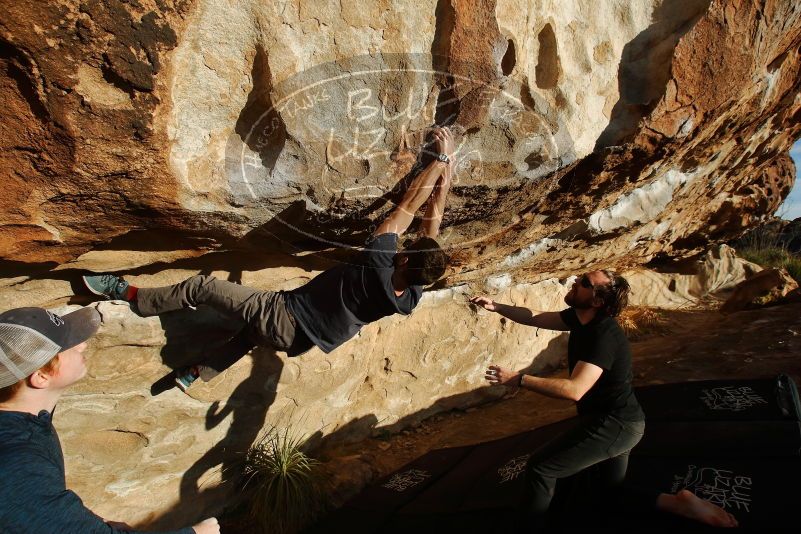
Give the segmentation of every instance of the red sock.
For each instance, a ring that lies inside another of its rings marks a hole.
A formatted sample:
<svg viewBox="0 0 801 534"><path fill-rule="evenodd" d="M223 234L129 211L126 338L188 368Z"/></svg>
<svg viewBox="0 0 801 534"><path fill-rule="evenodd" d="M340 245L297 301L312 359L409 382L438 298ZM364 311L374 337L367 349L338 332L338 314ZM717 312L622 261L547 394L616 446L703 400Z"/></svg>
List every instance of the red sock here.
<svg viewBox="0 0 801 534"><path fill-rule="evenodd" d="M138 287L131 285L129 285L129 286L126 293L125 300L128 301L134 301L136 298L138 291Z"/></svg>

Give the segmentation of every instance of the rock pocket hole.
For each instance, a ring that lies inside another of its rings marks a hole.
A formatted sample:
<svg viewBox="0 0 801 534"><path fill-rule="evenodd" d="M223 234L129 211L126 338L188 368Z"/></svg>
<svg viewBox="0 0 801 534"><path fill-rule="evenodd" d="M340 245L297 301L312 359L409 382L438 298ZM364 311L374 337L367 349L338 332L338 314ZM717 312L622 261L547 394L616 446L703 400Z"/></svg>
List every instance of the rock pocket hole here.
<svg viewBox="0 0 801 534"><path fill-rule="evenodd" d="M541 89L550 89L556 86L559 80L560 68L556 37L552 27L549 22L543 27L538 36L539 46L538 61L535 69L536 85Z"/></svg>
<svg viewBox="0 0 801 534"><path fill-rule="evenodd" d="M531 171L541 166L545 161L545 159L541 153L534 152L528 155L524 160L528 167L527 170Z"/></svg>
<svg viewBox="0 0 801 534"><path fill-rule="evenodd" d="M513 40L509 38L508 42L507 49L502 59L501 63L501 67L503 75L507 76L511 74L516 64L516 55L515 46Z"/></svg>
<svg viewBox="0 0 801 534"><path fill-rule="evenodd" d="M787 52L784 52L774 59L767 67L767 71L770 73L774 73L776 70L780 69L787 57Z"/></svg>

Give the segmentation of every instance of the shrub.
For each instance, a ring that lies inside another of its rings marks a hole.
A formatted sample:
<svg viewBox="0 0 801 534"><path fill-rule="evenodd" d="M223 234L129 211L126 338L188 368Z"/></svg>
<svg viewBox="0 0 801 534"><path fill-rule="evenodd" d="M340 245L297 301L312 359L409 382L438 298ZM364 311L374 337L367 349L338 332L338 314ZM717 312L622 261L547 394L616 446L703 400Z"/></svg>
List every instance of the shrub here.
<svg viewBox="0 0 801 534"><path fill-rule="evenodd" d="M777 247L766 247L764 248L744 248L739 253L742 258L764 267L784 268L796 282L801 283L801 258L797 255L790 253L786 249Z"/></svg>
<svg viewBox="0 0 801 534"><path fill-rule="evenodd" d="M282 431L272 427L250 448L246 456L244 469L245 485L252 492L250 510L251 518L266 532L280 534L296 532L311 523L320 510L323 501L320 487L319 462L305 453L303 449L307 443L306 439L293 437L288 428Z"/></svg>
<svg viewBox="0 0 801 534"><path fill-rule="evenodd" d="M750 231L745 237L740 240L738 253L741 257L763 267L785 268L792 278L801 284L801 256L788 250L788 244L798 237L797 232L782 232L774 226L766 225Z"/></svg>

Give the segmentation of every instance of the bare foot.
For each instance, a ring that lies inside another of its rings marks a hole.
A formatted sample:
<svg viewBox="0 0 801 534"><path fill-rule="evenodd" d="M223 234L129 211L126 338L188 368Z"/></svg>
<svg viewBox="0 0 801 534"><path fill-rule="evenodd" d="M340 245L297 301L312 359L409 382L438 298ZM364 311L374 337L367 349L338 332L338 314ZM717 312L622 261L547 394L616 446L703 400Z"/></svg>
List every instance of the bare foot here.
<svg viewBox="0 0 801 534"><path fill-rule="evenodd" d="M720 527L737 527L738 523L734 516L719 506L706 500L700 498L689 490L683 489L677 493L670 509L670 511L676 514L711 526Z"/></svg>

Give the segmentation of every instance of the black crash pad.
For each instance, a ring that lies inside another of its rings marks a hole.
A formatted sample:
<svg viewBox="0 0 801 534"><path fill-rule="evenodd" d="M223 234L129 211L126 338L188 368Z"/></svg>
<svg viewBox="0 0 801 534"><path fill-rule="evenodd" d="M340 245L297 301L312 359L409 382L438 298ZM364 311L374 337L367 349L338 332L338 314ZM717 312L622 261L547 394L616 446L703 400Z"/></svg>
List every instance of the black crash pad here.
<svg viewBox="0 0 801 534"><path fill-rule="evenodd" d="M635 389L635 394L643 409L649 422L659 420L682 421L721 421L725 420L742 421L763 421L788 420L801 421L801 406L797 388L793 380L786 375L782 374L772 379L694 381L674 384L667 384L639 387Z"/></svg>
<svg viewBox="0 0 801 534"><path fill-rule="evenodd" d="M688 489L722 506L735 515L742 526L755 529L789 527L800 524L794 513L801 502L801 412L796 385L784 374L773 379L704 381L643 387L636 390L647 417L645 437L632 452L625 486L650 494ZM524 487L524 467L529 455L577 422L570 419L497 440L464 447L433 450L371 486L310 529L314 532L484 532L514 532L520 527L517 509ZM611 530L677 532L705 528L651 509L630 510L620 506L603 517L582 517L580 502L574 507L568 500L570 479L558 484L550 525L582 524L592 530Z"/></svg>

